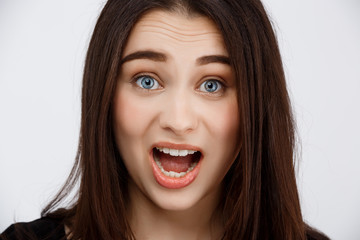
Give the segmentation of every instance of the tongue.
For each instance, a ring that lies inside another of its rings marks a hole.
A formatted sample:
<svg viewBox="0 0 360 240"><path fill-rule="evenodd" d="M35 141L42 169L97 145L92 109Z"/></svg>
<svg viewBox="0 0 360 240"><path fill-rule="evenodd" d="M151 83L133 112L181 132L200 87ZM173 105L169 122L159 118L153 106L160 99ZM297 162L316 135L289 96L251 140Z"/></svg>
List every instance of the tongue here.
<svg viewBox="0 0 360 240"><path fill-rule="evenodd" d="M163 168L167 171L171 171L180 173L181 172L186 172L191 165L193 159L193 155L190 154L186 156L171 156L171 155L160 152L158 152L158 154L159 160Z"/></svg>

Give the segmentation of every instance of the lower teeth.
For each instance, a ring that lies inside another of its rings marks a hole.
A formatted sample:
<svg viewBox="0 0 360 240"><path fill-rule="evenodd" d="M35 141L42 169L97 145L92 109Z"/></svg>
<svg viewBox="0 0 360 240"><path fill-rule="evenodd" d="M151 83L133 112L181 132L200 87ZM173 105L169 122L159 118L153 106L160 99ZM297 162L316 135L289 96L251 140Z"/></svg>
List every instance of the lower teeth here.
<svg viewBox="0 0 360 240"><path fill-rule="evenodd" d="M159 157L154 156L154 159L159 168L163 174L169 177L178 178L185 176L188 173L194 169L197 164L197 162L192 163L191 165L186 172L180 172L180 173L172 171L166 171L162 166L158 158Z"/></svg>

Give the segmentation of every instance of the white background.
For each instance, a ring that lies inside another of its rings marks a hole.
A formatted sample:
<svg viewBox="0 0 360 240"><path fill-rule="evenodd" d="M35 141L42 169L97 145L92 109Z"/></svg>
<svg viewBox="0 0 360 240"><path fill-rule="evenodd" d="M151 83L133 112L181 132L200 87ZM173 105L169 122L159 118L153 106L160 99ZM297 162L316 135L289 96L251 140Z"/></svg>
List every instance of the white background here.
<svg viewBox="0 0 360 240"><path fill-rule="evenodd" d="M0 0L0 232L14 221L29 221L39 217L40 211L65 180L71 168L76 151L79 130L82 69L87 46L94 24L104 1L96 0ZM283 56L285 69L296 114L301 142L298 180L304 217L308 223L322 230L333 239L360 240L360 160L359 155L360 143L360 0L304 0L298 1L276 0L264 0L275 26Z"/></svg>

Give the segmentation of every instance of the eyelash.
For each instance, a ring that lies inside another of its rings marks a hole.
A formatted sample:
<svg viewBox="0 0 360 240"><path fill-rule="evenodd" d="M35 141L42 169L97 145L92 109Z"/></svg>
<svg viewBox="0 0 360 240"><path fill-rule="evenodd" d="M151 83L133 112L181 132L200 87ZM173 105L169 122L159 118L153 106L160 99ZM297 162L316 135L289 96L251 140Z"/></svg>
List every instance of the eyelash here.
<svg viewBox="0 0 360 240"><path fill-rule="evenodd" d="M205 79L207 80L203 81L198 89L204 94L213 95L218 95L223 93L225 89L225 84L221 81L217 79ZM215 83L217 84L217 88L213 91L202 91L201 88L206 88L205 84L207 84L208 83Z"/></svg>
<svg viewBox="0 0 360 240"><path fill-rule="evenodd" d="M157 90L162 88L161 84L159 82L156 77L152 76L152 74L144 73L140 74L139 74L132 78L131 82L136 85L139 89L146 91L152 91ZM137 82L143 78L149 78L154 80L155 82L151 88L147 88L143 87L139 84L142 84L139 82ZM154 85L158 87L156 89L152 89L152 88Z"/></svg>
<svg viewBox="0 0 360 240"><path fill-rule="evenodd" d="M211 96L218 95L222 95L225 90L226 86L223 81L217 79L213 79L209 78L209 79L204 80L197 89L198 91L199 89L202 94L210 95ZM163 88L157 79L150 74L142 74L135 76L132 80L132 82L138 87L143 90L148 91L152 91L157 90ZM213 91L204 91L200 89L205 87L207 87L203 85L210 82L212 82L217 84L217 88ZM149 87L151 88L145 88L142 84L142 83L137 81L145 78L149 78L153 80L155 82ZM156 87L157 88L153 89L152 89L155 85Z"/></svg>
<svg viewBox="0 0 360 240"><path fill-rule="evenodd" d="M159 82L153 77L148 75L141 75L134 78L135 85L136 83L138 86L139 87L146 90L155 90L161 88L161 86ZM147 84L151 84L152 85L148 88L146 88L143 84L143 83ZM152 81L151 83L143 81L147 79ZM154 87L155 85L155 89L151 89ZM140 80L141 82L138 81Z"/></svg>

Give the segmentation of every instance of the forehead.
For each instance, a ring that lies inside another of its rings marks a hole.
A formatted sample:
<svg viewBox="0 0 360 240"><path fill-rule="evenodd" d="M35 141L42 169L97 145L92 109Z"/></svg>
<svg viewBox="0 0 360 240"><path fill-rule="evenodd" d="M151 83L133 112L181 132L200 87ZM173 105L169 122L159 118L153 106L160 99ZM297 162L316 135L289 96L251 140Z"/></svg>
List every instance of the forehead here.
<svg viewBox="0 0 360 240"><path fill-rule="evenodd" d="M145 48L161 48L159 50L188 48L196 49L200 51L207 51L208 54L217 54L228 55L224 43L222 35L213 21L206 17L201 15L189 16L179 12L171 12L160 10L153 10L143 15L135 25L131 32L124 51L124 55L137 50L142 50Z"/></svg>

